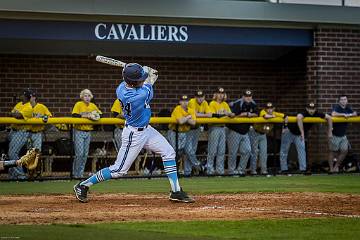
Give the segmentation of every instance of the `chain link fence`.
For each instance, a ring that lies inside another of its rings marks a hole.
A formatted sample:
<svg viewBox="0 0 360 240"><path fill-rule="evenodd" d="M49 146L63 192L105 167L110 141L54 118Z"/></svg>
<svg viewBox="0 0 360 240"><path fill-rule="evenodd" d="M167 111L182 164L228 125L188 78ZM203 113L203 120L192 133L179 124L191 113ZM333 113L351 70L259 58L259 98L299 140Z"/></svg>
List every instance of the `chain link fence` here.
<svg viewBox="0 0 360 240"><path fill-rule="evenodd" d="M164 135L175 150L180 175L187 176L199 176L228 175L235 176L258 175L268 175L302 173L326 173L329 169L329 147L325 124L316 124L303 142L300 137L282 129L282 124L275 124L271 131L266 133L260 132L252 126L246 134L241 134L225 126L217 126L213 124L199 126L187 132L181 132L169 130L166 124L153 124L154 127ZM121 135L122 129L111 125L95 125L95 129L89 132L76 130L69 124L61 124L59 125L46 125L46 131L37 133L20 130L16 130L7 125L3 125L0 132L0 149L3 159L17 159L23 155L28 148L35 147L41 149L42 154L40 163L37 169L29 173L21 167L7 169L0 172L0 179L4 180L37 179L56 179L85 178L104 167L109 166L115 162L118 150L121 145ZM146 177L165 176L162 163L161 157L143 149L129 171L128 176L133 177ZM340 167L340 172L359 172L359 163L360 143L357 137L360 133L358 123L351 123L348 129L348 137L351 147L343 163ZM336 155L332 161L337 161Z"/></svg>

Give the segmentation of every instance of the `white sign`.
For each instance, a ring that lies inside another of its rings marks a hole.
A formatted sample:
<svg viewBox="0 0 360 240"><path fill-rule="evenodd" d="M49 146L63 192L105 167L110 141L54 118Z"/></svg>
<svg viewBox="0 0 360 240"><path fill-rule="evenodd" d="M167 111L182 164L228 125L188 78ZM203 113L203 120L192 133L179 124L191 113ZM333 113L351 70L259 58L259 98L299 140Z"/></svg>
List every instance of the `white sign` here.
<svg viewBox="0 0 360 240"><path fill-rule="evenodd" d="M100 23L95 26L94 32L97 39L104 40L118 40L153 41L157 41L180 42L187 42L188 38L187 26L160 25L148 25L126 24L114 24Z"/></svg>

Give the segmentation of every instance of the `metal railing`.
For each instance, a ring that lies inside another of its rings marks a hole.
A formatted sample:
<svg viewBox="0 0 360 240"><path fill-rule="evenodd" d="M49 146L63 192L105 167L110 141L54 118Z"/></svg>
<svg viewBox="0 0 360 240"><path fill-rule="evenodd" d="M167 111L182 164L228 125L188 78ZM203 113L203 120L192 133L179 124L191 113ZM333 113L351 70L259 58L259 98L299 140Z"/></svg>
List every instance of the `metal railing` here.
<svg viewBox="0 0 360 240"><path fill-rule="evenodd" d="M187 176L198 175L242 175L248 173L253 174L258 173L277 174L281 167L280 158L283 141L291 139L282 132L283 118L275 118L267 120L263 118L197 118L197 123L200 127L190 130L189 135L175 131L171 132L168 128L168 123L177 123L174 119L167 117L155 117L149 122L165 136L176 151L179 171L183 175ZM61 118L51 118L45 123L40 119L21 120L4 116L0 120L0 125L5 126L0 134L0 145L2 153L6 154L12 151L9 145L17 143L17 153L20 157L27 148L36 144L31 132L20 135L11 130L10 124L44 124L48 127L41 135L42 162L35 173L31 173L30 178L80 178L74 175L73 163L76 157L77 143L74 139L73 124L94 124L96 129L91 134L90 148L85 160L85 174L80 177L85 177L106 166L113 164L116 159L120 136L115 134L116 129L115 125L124 124L124 120L113 118L103 118L98 121L93 121L85 119L67 117ZM161 157L143 150L139 155L129 172L129 176L163 176L163 171ZM226 127L216 128L220 124L227 126L231 124L244 124L247 123L261 123L274 124L274 128L267 135L259 134L252 127L246 137L241 135ZM296 152L296 143L295 144L286 149L289 168L296 171L300 168L300 159L305 159L307 166L309 163L307 158L309 151L299 152L307 156L299 156ZM320 155L328 152L324 127L318 127L314 132L307 142L318 141L315 153ZM348 132L358 134L360 117L351 118L333 118L334 123L344 122L353 123L350 127ZM322 125L327 122L320 118L305 118L303 123L314 123ZM348 166L344 166L344 170L356 168L357 159ZM0 179L9 179L8 172L4 171L0 173ZM289 117L289 123L296 123L296 117ZM358 155L359 149L355 148L352 155ZM327 170L324 165L322 171ZM314 167L318 163L313 162ZM310 169L320 171L322 169Z"/></svg>

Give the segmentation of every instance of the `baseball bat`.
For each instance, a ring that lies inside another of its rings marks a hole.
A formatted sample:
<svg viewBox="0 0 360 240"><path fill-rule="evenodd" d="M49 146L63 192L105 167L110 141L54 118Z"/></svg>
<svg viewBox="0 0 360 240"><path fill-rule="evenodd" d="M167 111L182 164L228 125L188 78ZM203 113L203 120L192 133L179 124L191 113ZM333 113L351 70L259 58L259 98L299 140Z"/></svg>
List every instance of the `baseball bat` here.
<svg viewBox="0 0 360 240"><path fill-rule="evenodd" d="M115 59L99 55L97 56L96 57L96 61L106 64L119 67L125 67L126 63L123 62Z"/></svg>

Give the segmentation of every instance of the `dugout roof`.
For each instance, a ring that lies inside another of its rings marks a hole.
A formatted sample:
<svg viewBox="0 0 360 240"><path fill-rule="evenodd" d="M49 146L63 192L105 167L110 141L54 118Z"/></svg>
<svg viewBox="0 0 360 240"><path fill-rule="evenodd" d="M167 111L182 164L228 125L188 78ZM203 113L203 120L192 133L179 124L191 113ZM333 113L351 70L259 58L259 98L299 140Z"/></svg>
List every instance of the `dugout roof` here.
<svg viewBox="0 0 360 240"><path fill-rule="evenodd" d="M1 0L0 5L0 53L31 54L66 54L86 55L93 54L147 56L238 58L255 59L275 59L297 48L306 48L312 46L312 30L319 25L329 24L345 28L350 25L360 26L360 8L331 6L321 6L290 4L277 4L259 1L185 0L181 1L171 0L155 0L151 1L139 0L125 0L121 1L111 0L29 0L25 1L17 0ZM131 26L126 29L118 24ZM135 30L130 30L133 25Z"/></svg>

